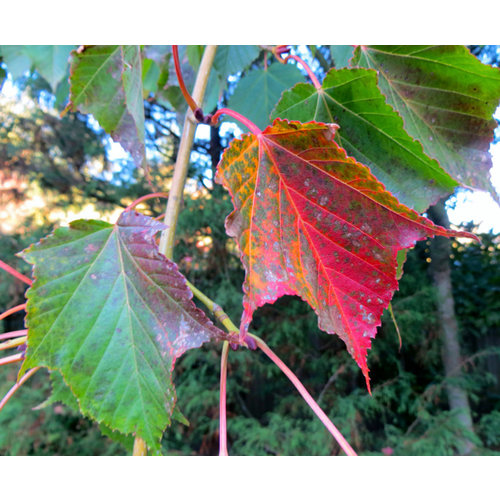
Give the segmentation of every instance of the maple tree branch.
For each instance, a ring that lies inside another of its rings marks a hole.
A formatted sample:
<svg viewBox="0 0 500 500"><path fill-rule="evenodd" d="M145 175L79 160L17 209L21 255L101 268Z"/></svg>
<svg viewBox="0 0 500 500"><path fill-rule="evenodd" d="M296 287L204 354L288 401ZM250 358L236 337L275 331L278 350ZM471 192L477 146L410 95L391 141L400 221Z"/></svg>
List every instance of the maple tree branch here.
<svg viewBox="0 0 500 500"><path fill-rule="evenodd" d="M0 412L6 404L18 389L37 371L42 367L34 367L24 374L19 381L15 383L0 402Z"/></svg>
<svg viewBox="0 0 500 500"><path fill-rule="evenodd" d="M224 341L222 350L221 359L220 389L219 414L219 456L228 456L227 445L227 428L226 405L226 393L227 371L227 366L229 347L229 341Z"/></svg>
<svg viewBox="0 0 500 500"><path fill-rule="evenodd" d="M289 379L299 392L303 398L327 429L332 435L343 450L348 456L357 456L356 452L355 452L346 440L308 392L300 381L278 356L270 349L264 341L255 335L249 334L255 340L258 347L278 366Z"/></svg>
<svg viewBox="0 0 500 500"><path fill-rule="evenodd" d="M0 259L0 267L10 274L27 284L30 285L32 284L32 280L29 278L20 273L9 265L4 262Z"/></svg>
<svg viewBox="0 0 500 500"><path fill-rule="evenodd" d="M194 135L197 124L191 109L187 111L180 143L170 191L165 214L165 222L167 229L162 232L158 250L172 260L175 233L189 162L192 147L194 139ZM193 99L198 102L202 102L205 92L211 67L215 56L216 46L210 45L206 47L203 57L201 61L193 91Z"/></svg>

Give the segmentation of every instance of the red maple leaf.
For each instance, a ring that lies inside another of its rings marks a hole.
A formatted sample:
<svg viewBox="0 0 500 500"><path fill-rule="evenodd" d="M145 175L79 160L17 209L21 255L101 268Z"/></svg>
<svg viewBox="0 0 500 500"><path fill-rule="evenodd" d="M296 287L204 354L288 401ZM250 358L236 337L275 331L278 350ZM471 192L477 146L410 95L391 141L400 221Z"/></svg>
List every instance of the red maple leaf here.
<svg viewBox="0 0 500 500"><path fill-rule="evenodd" d="M453 231L440 227L398 202L371 173L368 168L347 155L333 139L337 126L314 122L302 123L277 119L259 135L247 134L232 143L224 154L217 171L217 180L230 191L235 209L226 220L226 228L229 235L237 238L246 275L244 286L244 310L241 322L241 334L245 336L255 309L284 295L297 295L310 304L318 315L319 328L339 335L362 370L369 388L368 370L366 356L381 320L381 316L398 287L396 254L399 250L411 247L418 241L434 235L475 237L468 233Z"/></svg>

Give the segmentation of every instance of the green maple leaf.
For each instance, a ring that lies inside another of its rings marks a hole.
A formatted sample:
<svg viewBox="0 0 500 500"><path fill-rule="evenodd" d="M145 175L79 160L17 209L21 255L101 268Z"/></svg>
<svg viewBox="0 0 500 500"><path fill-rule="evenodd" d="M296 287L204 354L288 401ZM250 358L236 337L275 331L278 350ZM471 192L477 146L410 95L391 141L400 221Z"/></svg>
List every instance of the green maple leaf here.
<svg viewBox="0 0 500 500"><path fill-rule="evenodd" d="M143 438L151 449L158 451L162 433L170 422L176 399L172 376L175 360L188 349L199 347L208 340L226 338L192 302L192 294L176 265L159 253L152 236L165 226L152 219L134 212L123 212L115 226L99 221L75 221L67 228L57 229L53 234L22 252L21 256L34 266L34 281L27 293L28 348L22 372L34 366L44 366L59 371L75 397L83 414L123 434L134 434Z"/></svg>

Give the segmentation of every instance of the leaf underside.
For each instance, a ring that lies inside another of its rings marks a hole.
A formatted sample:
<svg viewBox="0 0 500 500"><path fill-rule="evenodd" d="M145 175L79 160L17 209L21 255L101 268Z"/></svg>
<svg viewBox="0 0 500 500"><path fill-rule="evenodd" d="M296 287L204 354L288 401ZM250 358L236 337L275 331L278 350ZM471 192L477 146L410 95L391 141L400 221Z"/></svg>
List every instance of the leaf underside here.
<svg viewBox="0 0 500 500"><path fill-rule="evenodd" d="M144 113L141 56L139 46L127 45L86 46L81 50L73 51L70 70L70 105L72 109L77 109L84 113L92 113L103 129L108 133L129 152L138 167L145 167L145 146Z"/></svg>
<svg viewBox="0 0 500 500"><path fill-rule="evenodd" d="M320 89L316 89L312 84L299 84L284 93L272 114L272 118L279 117L303 122L314 121L339 124L340 128L336 135L336 142L359 161L369 167L372 172L399 201L421 213L441 198L452 193L458 183L442 169L437 161L429 158L423 151L421 144L413 139L406 133L401 117L387 104L384 96L378 88L376 71L361 69L350 69L338 70L332 69L326 76Z"/></svg>
<svg viewBox="0 0 500 500"><path fill-rule="evenodd" d="M241 322L241 334L246 333L255 309L284 295L298 295L310 304L317 313L319 326L322 330L339 335L362 370L369 385L366 356L383 312L397 287L397 251L413 246L417 240L436 235L449 236L472 236L467 233L449 231L434 224L398 202L370 172L368 168L346 155L333 139L336 126L313 122L304 124L277 119L259 136L248 134L230 144L218 166L217 180L230 191L235 209L226 220L227 233L237 239L246 275L244 286L244 310Z"/></svg>
<svg viewBox="0 0 500 500"><path fill-rule="evenodd" d="M444 46L360 46L356 50L353 62L358 66L377 70L379 77L379 85L388 102L403 118L406 131L413 137L421 142L427 155L438 160L443 169L466 186L489 191L498 202L498 196L490 180L491 156L488 151L497 123L492 117L500 101L500 69L483 64L463 46Z"/></svg>
<svg viewBox="0 0 500 500"><path fill-rule="evenodd" d="M26 250L20 255L34 266L35 281L27 293L28 346L23 371L35 366L43 366L59 370L78 402L83 414L123 434L134 434L143 438L151 449L158 450L162 433L169 423L175 404L175 391L172 381L172 372L176 359L188 349L199 347L208 340L226 338L192 302L192 294L176 265L158 253L153 236L165 226L150 218L131 211L122 213L116 225L95 221L76 220L67 228L59 228L51 235Z"/></svg>

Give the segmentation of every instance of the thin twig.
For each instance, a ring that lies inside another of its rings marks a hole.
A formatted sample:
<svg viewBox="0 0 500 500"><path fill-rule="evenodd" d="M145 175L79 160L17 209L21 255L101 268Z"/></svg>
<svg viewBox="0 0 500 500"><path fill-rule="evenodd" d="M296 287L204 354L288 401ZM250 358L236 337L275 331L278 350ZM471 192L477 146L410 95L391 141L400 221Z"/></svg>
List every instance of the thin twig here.
<svg viewBox="0 0 500 500"><path fill-rule="evenodd" d="M327 382L319 394L317 402L320 404L325 394L329 387L333 384L340 374L342 374L345 370L346 365L342 364L328 380Z"/></svg>
<svg viewBox="0 0 500 500"><path fill-rule="evenodd" d="M399 342L399 352L401 351L402 345L402 339L398 325L398 324L395 317L392 306L392 303L389 303L388 310L392 319L394 325L398 336Z"/></svg>

